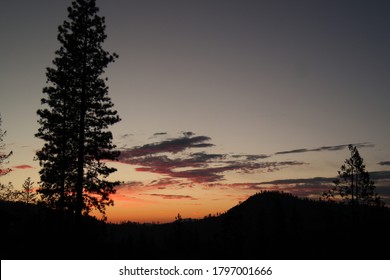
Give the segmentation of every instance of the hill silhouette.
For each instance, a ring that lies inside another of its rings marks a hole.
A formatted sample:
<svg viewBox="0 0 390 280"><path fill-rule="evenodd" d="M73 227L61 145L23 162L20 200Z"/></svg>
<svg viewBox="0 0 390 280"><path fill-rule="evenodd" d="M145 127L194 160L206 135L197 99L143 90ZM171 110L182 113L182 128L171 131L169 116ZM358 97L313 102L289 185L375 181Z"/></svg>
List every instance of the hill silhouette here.
<svg viewBox="0 0 390 280"><path fill-rule="evenodd" d="M163 224L143 224L130 222L119 224L105 223L90 217L84 217L81 226L77 227L71 214L62 218L58 212L39 206L20 203L0 202L0 217L2 241L1 259L383 259L384 253L390 249L389 235L390 215L390 208L356 207L298 198L290 194L278 192L263 192L251 196L245 201L218 216L209 216L202 219L178 219L174 222ZM81 239L74 233L79 229L84 233Z"/></svg>

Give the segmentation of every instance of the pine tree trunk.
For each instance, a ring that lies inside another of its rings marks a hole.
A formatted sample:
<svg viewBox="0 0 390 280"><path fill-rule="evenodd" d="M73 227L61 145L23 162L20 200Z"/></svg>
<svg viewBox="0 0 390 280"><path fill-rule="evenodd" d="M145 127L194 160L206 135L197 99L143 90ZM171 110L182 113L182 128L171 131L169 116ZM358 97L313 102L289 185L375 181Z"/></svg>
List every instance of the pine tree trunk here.
<svg viewBox="0 0 390 280"><path fill-rule="evenodd" d="M63 134L62 137L62 141L61 146L62 144L61 151L61 163L60 192L60 202L59 200L60 207L61 219L63 219L65 204L65 159L66 139L66 135ZM63 131L65 131L66 124L64 119L63 126Z"/></svg>
<svg viewBox="0 0 390 280"><path fill-rule="evenodd" d="M76 214L77 218L81 217L81 214L83 206L83 188L84 166L84 153L85 131L85 124L86 96L86 91L85 74L82 81L81 104L80 113L79 132L78 155L77 177L76 190Z"/></svg>
<svg viewBox="0 0 390 280"><path fill-rule="evenodd" d="M83 198L83 189L84 167L84 163L85 151L84 147L85 139L85 128L86 106L86 87L87 83L86 81L87 77L86 73L87 65L87 32L86 28L87 22L87 15L85 15L84 26L85 30L84 35L83 58L82 73L82 77L81 84L82 82L81 95L80 113L79 128L79 132L78 155L77 178L76 189L76 219L80 220L84 203Z"/></svg>
<svg viewBox="0 0 390 280"><path fill-rule="evenodd" d="M351 204L354 205L354 201L355 203L354 198L354 170L352 165L351 170L352 168L351 175Z"/></svg>

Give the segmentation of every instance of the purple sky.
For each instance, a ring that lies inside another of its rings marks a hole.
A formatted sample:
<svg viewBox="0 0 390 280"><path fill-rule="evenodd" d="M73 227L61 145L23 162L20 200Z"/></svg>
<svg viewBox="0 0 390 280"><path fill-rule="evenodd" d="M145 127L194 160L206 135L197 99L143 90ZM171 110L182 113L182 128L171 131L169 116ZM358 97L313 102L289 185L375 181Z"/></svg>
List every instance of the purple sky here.
<svg viewBox="0 0 390 280"><path fill-rule="evenodd" d="M122 151L117 173L112 177L127 182L118 189L118 202L114 217L128 200L130 205L153 204L153 209L173 218L171 211L183 211L187 216L206 213L212 200L225 198L226 203L216 203L218 210L227 209L241 199L263 188L271 187L289 190L300 195L312 195L328 185L349 153L346 144L357 144L369 170L377 180L378 191L384 195L389 192L390 131L387 126L390 119L390 22L388 1L262 1L230 0L165 1L97 0L101 15L106 16L107 32L106 50L120 54L118 60L109 66L106 73L111 97L122 120L112 128L115 142ZM8 132L5 141L8 149L14 152L9 164L13 172L1 178L2 182L11 181L19 188L28 175L38 182L39 164L33 160L35 152L44 144L33 136L38 128L36 111L43 96L42 89L45 85L45 69L49 66L59 45L56 39L58 26L65 19L70 1L36 0L5 0L0 11L0 36L1 40L0 65L0 80L2 128ZM135 207L131 211L142 211Z"/></svg>

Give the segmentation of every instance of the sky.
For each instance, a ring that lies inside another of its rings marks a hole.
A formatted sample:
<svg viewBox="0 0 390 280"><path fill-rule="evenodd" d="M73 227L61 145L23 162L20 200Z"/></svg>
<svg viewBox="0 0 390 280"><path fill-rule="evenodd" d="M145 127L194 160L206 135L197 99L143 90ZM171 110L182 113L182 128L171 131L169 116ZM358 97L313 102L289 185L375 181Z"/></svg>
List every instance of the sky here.
<svg viewBox="0 0 390 280"><path fill-rule="evenodd" d="M377 187L377 192L390 203L390 132L388 123L390 119L390 32L389 1L340 0L336 1L242 0L123 0L109 1L97 0L100 15L107 19L105 50L119 54L119 58L106 69L110 96L122 121L110 127L121 155L118 161L110 164L119 170L109 178L122 181L113 197L115 205L107 209L107 221L170 222L180 213L183 218L197 218L226 211L253 194L265 190L280 190L315 199L325 190L333 186L332 182L345 159L349 157L348 144L356 145ZM38 131L37 114L46 81L46 67L51 67L55 52L59 47L56 29L67 17L67 8L72 1L54 0L1 0L0 14L0 85L2 129L7 131L5 151L14 151L7 165L13 171L0 178L2 183L11 182L18 189L28 176L38 187L40 163L34 160L35 154L45 143L33 136Z"/></svg>

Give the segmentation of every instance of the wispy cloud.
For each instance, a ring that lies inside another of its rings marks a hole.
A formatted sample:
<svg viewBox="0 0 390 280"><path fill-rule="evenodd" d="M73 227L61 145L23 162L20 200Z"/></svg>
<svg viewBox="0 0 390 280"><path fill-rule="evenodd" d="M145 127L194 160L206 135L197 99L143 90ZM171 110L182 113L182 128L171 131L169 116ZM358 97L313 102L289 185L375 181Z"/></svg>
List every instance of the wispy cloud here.
<svg viewBox="0 0 390 280"><path fill-rule="evenodd" d="M125 139L135 135L131 134L132 133L126 133L128 134L124 134L120 136L121 139Z"/></svg>
<svg viewBox="0 0 390 280"><path fill-rule="evenodd" d="M261 155L249 154L235 154L237 155L232 155L233 158L241 158L246 160L253 161L255 160L269 158L270 156L271 155L259 154Z"/></svg>
<svg viewBox="0 0 390 280"><path fill-rule="evenodd" d="M213 182L223 181L227 172L245 173L262 172L273 172L287 167L305 164L303 162L293 161L262 161L270 156L262 154L239 154L241 155L230 154L207 153L203 149L215 146L210 143L211 138L206 136L197 136L191 132L184 132L182 136L145 145L123 150L119 159L120 162L136 166L135 170L139 172L148 172L165 176L168 183L161 187L166 187L171 180L175 180L176 185L181 179L181 185L190 184L203 184ZM189 152L194 149L201 150L196 152Z"/></svg>
<svg viewBox="0 0 390 280"><path fill-rule="evenodd" d="M315 177L311 178L307 178L293 179L289 179L277 180L262 182L258 184L264 185L266 184L269 185L282 185L301 184L307 184L318 185L332 183L335 178L319 177Z"/></svg>
<svg viewBox="0 0 390 280"><path fill-rule="evenodd" d="M376 171L374 172L369 172L370 176L371 179L376 180L390 180L390 171Z"/></svg>
<svg viewBox="0 0 390 280"><path fill-rule="evenodd" d="M299 153L313 152L332 151L337 151L342 150L348 148L349 144L341 144L343 145L325 146L310 149L306 148L296 149L292 150L282 151L275 153L275 155L292 154ZM367 147L373 147L374 145L370 143L358 143L356 144L351 144L358 148Z"/></svg>
<svg viewBox="0 0 390 280"><path fill-rule="evenodd" d="M147 159L149 166L138 167L136 170L142 172L148 172L166 175L172 178L186 179L193 183L204 183L215 182L224 180L224 172L234 171L240 173L249 173L257 171L262 172L274 172L286 167L305 164L304 163L295 161L275 162L252 162L231 164L233 162L228 162L224 166L214 167L207 166L203 168L189 168L194 166L192 160L188 160L192 165L183 166L183 160L179 160L179 165L171 164L176 161L169 161L166 159L158 161L162 159L155 157ZM186 170L175 170L179 168L188 167ZM201 165L204 163L196 163L196 165Z"/></svg>
<svg viewBox="0 0 390 280"><path fill-rule="evenodd" d="M212 138L205 136L196 136L192 137L185 134L183 137L176 138L154 143L148 144L141 146L134 147L134 148L122 151L119 160L124 161L128 158L139 157L155 154L162 153L178 153L191 148L203 148L215 146L213 144L207 143Z"/></svg>
<svg viewBox="0 0 390 280"><path fill-rule="evenodd" d="M125 182L117 186L116 187L117 190L132 190L137 189L144 186L144 183L140 181L127 181L129 182Z"/></svg>
<svg viewBox="0 0 390 280"><path fill-rule="evenodd" d="M158 133L154 133L153 136L157 137L155 136L161 136L169 134L166 132L156 132Z"/></svg>
<svg viewBox="0 0 390 280"><path fill-rule="evenodd" d="M122 150L119 161L123 163L133 165L138 172L147 172L160 175L162 178L147 183L133 182L124 184L121 188L131 192L137 190L160 190L176 188L191 187L196 184L200 184L206 187L239 188L251 191L270 189L287 190L298 195L319 194L329 188L335 178L328 178L320 177L300 179L288 179L254 183L241 183L231 184L225 183L225 176L229 173L243 174L254 173L274 172L285 168L307 164L303 162L294 160L286 161L272 161L267 159L275 155L292 154L309 152L338 151L348 148L348 144L329 146L323 146L316 148L306 148L282 151L270 155L262 154L230 154L208 153L204 149L215 146L211 142L211 138L207 136L198 136L191 132L183 132L181 136ZM356 147L373 147L371 143L357 143ZM154 136L165 136L166 132L157 132ZM373 176L380 176L380 174L373 174Z"/></svg>
<svg viewBox="0 0 390 280"><path fill-rule="evenodd" d="M35 168L29 165L16 165L18 166L13 166L12 169L33 169Z"/></svg>
<svg viewBox="0 0 390 280"><path fill-rule="evenodd" d="M159 197L163 199L176 200L180 200L184 199L191 200L197 200L199 199L192 197L194 196L186 195L176 195L158 194L154 193L152 194L145 194L147 195L157 197Z"/></svg>
<svg viewBox="0 0 390 280"><path fill-rule="evenodd" d="M149 187L155 189L161 189L159 190L165 189L169 187L175 186L179 188L180 188L184 185L183 184L181 181L173 179L174 178L162 178L160 179L151 181L151 182L146 185Z"/></svg>

